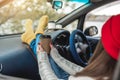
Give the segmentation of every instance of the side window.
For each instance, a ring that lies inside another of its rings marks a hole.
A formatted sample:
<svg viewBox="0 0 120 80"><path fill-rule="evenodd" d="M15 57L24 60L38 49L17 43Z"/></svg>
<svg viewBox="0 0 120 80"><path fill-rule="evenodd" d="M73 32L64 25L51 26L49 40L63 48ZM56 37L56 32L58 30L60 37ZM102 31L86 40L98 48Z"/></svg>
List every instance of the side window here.
<svg viewBox="0 0 120 80"><path fill-rule="evenodd" d="M65 27L64 28L64 29L69 31L70 32L71 32L77 28L78 23L78 19L74 21Z"/></svg>
<svg viewBox="0 0 120 80"><path fill-rule="evenodd" d="M111 3L110 3L101 7L94 10L88 13L86 17L83 29L85 34L89 36L96 37L101 37L101 29L105 22L112 16L118 14L120 14L120 9L119 11L120 3L119 5L120 1L116 1Z"/></svg>

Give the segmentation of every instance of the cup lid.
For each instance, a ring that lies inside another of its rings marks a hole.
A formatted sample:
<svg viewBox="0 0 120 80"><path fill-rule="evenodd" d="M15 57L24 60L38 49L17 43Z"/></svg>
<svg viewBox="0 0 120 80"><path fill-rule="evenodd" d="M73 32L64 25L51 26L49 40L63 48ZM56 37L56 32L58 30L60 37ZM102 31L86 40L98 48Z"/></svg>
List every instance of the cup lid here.
<svg viewBox="0 0 120 80"><path fill-rule="evenodd" d="M49 35L41 35L40 39L41 38L51 38L51 36Z"/></svg>

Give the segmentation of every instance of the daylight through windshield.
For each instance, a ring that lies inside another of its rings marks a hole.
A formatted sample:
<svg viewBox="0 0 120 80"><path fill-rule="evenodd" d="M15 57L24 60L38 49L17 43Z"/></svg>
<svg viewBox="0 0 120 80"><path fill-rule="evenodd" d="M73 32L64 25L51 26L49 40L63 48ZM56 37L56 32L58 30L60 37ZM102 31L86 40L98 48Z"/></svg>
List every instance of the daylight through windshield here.
<svg viewBox="0 0 120 80"><path fill-rule="evenodd" d="M85 0L81 0L82 2L81 3L77 0L73 1L75 0L64 0L63 3L63 7L60 9L56 11L56 10L52 8L52 4L49 2L47 2L47 0L0 0L0 4L2 4L2 1L6 2L6 4L4 4L1 6L0 7L0 35L11 34L20 33L24 31L24 29L23 25L26 19L31 19L33 20L33 24L34 28L36 27L41 16L46 15L50 16L49 17L49 20L52 21L54 20L55 21L66 15L77 8L86 3L82 1L85 1ZM7 1L8 1L10 2L8 3ZM87 1L89 0L86 0Z"/></svg>

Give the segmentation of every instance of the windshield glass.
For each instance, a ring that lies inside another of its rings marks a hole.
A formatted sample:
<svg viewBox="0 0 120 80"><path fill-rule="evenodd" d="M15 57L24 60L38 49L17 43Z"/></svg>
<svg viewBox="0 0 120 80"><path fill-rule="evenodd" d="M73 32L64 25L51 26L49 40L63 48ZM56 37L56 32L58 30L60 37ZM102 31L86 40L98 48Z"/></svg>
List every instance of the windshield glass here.
<svg viewBox="0 0 120 80"><path fill-rule="evenodd" d="M88 0L63 0L63 7L61 9L57 10L56 10L52 8L52 4L46 0L0 0L0 35L13 34L24 32L24 27L23 25L26 19L30 19L33 20L33 25L34 29L36 27L41 16L46 15L50 16L49 17L49 20L52 21L54 20L55 21L61 18L62 17L63 17L72 11L88 2Z"/></svg>

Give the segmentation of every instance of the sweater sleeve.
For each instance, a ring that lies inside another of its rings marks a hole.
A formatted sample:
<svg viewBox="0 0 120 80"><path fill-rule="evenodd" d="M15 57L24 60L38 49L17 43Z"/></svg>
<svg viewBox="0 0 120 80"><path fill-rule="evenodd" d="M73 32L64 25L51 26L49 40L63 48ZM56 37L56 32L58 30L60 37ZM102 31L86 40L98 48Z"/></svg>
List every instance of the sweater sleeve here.
<svg viewBox="0 0 120 80"><path fill-rule="evenodd" d="M52 70L52 69L49 62L47 53L45 52L40 52L40 54L39 52L37 56L38 58L39 72L40 75L42 80L58 80L57 76L56 76Z"/></svg>
<svg viewBox="0 0 120 80"><path fill-rule="evenodd" d="M83 68L84 67L82 67L67 60L61 56L58 52L56 48L52 48L51 51L50 56L51 54L51 56L58 66L60 66L63 70L67 72L71 75L75 75L76 73L81 71Z"/></svg>
<svg viewBox="0 0 120 80"><path fill-rule="evenodd" d="M91 77L85 76L73 77L75 76L70 76L68 80L97 80L93 78Z"/></svg>

